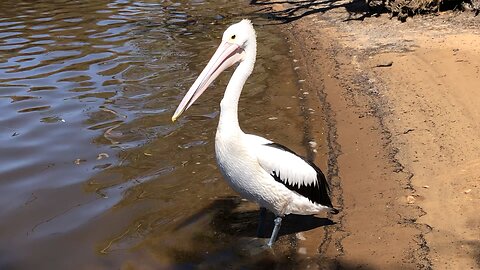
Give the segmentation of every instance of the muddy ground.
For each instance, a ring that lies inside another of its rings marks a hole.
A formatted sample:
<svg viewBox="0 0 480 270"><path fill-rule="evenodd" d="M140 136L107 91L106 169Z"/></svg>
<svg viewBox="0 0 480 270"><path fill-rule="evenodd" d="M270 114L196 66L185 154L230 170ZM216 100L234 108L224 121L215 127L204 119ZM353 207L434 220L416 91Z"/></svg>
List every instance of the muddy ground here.
<svg viewBox="0 0 480 270"><path fill-rule="evenodd" d="M480 19L469 13L444 12L436 15L416 16L402 23L386 14L373 14L358 2L292 1L281 4L257 3L275 21L283 24L295 58L309 127L309 136L318 142L325 138L329 145L317 147L316 163L328 165L328 175L332 181L334 203L342 209L342 214L332 218L336 224L297 234L297 250L304 258L302 267L310 266L314 269L348 268L375 269L480 269L480 114ZM327 124L327 130L320 129L319 121Z"/></svg>

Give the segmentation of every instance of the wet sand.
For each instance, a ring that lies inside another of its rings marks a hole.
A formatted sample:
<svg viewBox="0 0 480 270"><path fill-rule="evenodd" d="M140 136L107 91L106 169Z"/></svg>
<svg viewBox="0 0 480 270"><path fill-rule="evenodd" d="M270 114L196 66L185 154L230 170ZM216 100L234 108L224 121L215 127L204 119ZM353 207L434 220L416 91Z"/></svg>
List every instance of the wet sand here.
<svg viewBox="0 0 480 270"><path fill-rule="evenodd" d="M352 4L336 2L334 7L317 5L304 6L300 3L268 6L274 18L287 23L284 27L296 59L300 79L304 81L300 90L306 99L305 103L309 113L306 119L311 138L320 142L325 136L329 147L319 147L316 163L328 163L328 174L332 182L334 203L343 210L339 216L332 218L336 224L297 234L297 252L305 258L300 266L310 266L320 269L344 268L381 269L475 269L480 268L480 217L478 213L480 198L479 178L480 174L480 98L478 93L480 82L480 47L479 20L468 14L443 13L438 16L416 17L404 23L389 19L388 15L360 20L347 20L354 18L362 18L361 14L352 12ZM320 123L326 123L326 129L316 127Z"/></svg>

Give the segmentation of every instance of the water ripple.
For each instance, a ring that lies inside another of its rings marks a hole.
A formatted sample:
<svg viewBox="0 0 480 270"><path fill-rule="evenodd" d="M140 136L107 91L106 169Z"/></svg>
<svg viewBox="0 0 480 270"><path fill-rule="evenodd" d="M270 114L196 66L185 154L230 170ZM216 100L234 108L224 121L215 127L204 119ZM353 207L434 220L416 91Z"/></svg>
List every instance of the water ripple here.
<svg viewBox="0 0 480 270"><path fill-rule="evenodd" d="M172 125L171 113L216 46L220 33L239 13L244 4L237 1L181 0L177 1L93 0L79 1L57 0L53 1L1 0L0 5L0 134L0 244L0 269L68 269L72 265L87 265L84 269L125 268L124 261L130 260L128 248L145 241L153 230L165 230L181 217L200 207L201 198L225 194L225 186L217 183L218 173L214 168L213 145L212 137L218 112L219 93L206 96L202 105L193 106L186 117ZM105 254L122 245L126 251L119 257L99 257L91 251L100 246L99 252ZM251 91L258 92L266 88L263 77ZM230 14L230 21L215 20L217 14ZM53 256L70 260L45 260ZM145 223L147 227L138 226L138 220ZM203 181L213 183L206 188ZM191 198L198 198L192 206ZM222 78L217 84L225 85Z"/></svg>

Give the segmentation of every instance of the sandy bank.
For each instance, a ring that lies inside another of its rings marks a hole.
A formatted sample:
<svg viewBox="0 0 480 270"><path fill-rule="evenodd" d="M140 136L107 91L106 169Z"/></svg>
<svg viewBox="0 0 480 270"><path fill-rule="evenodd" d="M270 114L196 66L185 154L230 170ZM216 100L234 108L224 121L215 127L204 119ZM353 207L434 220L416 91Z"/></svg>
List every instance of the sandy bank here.
<svg viewBox="0 0 480 270"><path fill-rule="evenodd" d="M286 31L299 64L299 76L304 80L301 91L305 93L306 105L312 109L308 119L313 139L327 135L329 175L332 180L335 203L343 208L342 214L336 219L337 224L303 233L306 240L299 241L298 250L308 258L308 264L318 268L349 267L367 269L475 269L480 267L480 216L478 212L480 201L480 94L480 40L478 19L464 15L447 13L434 17L418 17L403 24L386 16L361 20L346 20L355 16L348 9L348 4L335 4L337 8L324 8L321 4L304 7L300 4L271 5L276 15L285 14L295 19L286 24ZM326 134L315 127L315 121L325 121L329 124ZM463 27L461 31L453 26L460 23ZM316 158L319 163L326 157L320 155ZM324 238L319 242L318 235Z"/></svg>

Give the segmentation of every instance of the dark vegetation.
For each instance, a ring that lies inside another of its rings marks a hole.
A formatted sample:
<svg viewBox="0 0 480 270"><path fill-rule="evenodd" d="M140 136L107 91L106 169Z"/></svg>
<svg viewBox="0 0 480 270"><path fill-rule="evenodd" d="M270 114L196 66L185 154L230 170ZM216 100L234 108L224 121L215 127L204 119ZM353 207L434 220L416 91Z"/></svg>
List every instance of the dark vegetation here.
<svg viewBox="0 0 480 270"><path fill-rule="evenodd" d="M263 6L262 10L270 14L268 18L286 23L296 20L304 16L337 8L343 7L350 11L363 14L360 19L367 17L376 16L381 13L389 13L393 19L395 17L404 22L410 15L434 13L450 10L455 10L472 12L475 17L480 13L480 0L284 0L250 0L251 5Z"/></svg>
<svg viewBox="0 0 480 270"><path fill-rule="evenodd" d="M391 13L392 17L397 16L400 20L405 21L408 16L412 16L418 14L433 13L448 10L459 10L472 11L476 17L480 11L480 0L367 0L367 5L372 8L384 8Z"/></svg>

